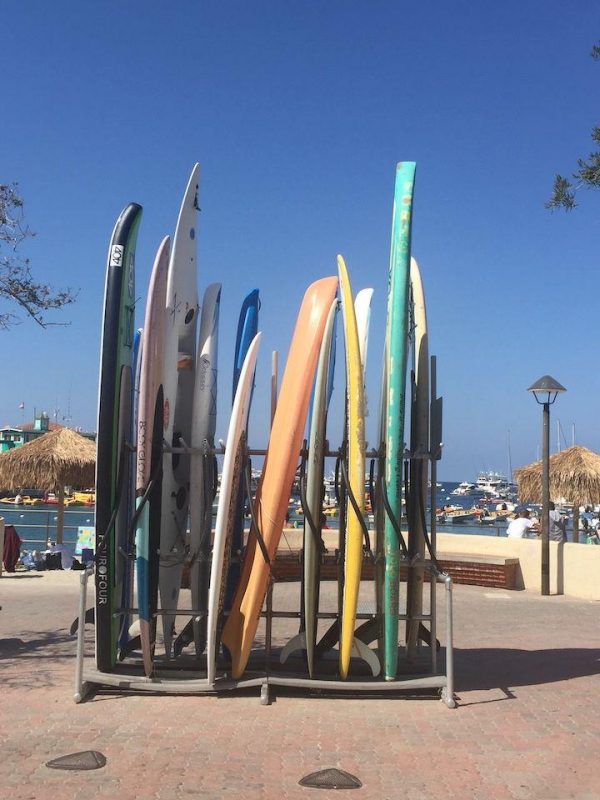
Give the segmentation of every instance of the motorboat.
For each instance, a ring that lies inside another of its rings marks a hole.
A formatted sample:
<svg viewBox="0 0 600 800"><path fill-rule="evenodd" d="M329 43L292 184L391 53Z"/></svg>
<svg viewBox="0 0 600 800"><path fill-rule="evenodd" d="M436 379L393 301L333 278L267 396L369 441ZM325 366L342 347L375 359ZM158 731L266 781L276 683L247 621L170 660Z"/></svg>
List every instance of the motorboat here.
<svg viewBox="0 0 600 800"><path fill-rule="evenodd" d="M475 488L475 484L466 481L462 481L450 494L456 496L468 496L472 494Z"/></svg>

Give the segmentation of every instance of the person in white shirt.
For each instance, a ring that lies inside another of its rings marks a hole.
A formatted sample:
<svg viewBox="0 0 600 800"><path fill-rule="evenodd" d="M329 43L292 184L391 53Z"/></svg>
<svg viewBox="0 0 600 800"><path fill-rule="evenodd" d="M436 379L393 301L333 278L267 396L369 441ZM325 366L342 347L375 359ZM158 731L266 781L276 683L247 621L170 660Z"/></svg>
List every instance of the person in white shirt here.
<svg viewBox="0 0 600 800"><path fill-rule="evenodd" d="M520 511L519 516L510 522L507 529L507 536L511 538L534 538L536 535L538 523L529 519L529 510L524 509Z"/></svg>

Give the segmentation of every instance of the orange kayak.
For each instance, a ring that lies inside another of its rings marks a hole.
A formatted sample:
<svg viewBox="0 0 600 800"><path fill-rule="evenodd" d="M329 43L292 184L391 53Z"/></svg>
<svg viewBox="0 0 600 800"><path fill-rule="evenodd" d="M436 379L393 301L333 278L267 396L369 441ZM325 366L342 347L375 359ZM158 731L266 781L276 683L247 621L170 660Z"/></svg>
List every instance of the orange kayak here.
<svg viewBox="0 0 600 800"><path fill-rule="evenodd" d="M315 281L306 291L298 317L282 382L266 457L256 496L256 516L271 562L275 556L279 544L304 434L313 381L328 313L337 291L338 280L335 276ZM233 678L239 678L245 670L258 626L259 618L269 583L270 569L257 543L256 532L253 525L250 532L242 570L230 613L223 630L222 641L231 654Z"/></svg>

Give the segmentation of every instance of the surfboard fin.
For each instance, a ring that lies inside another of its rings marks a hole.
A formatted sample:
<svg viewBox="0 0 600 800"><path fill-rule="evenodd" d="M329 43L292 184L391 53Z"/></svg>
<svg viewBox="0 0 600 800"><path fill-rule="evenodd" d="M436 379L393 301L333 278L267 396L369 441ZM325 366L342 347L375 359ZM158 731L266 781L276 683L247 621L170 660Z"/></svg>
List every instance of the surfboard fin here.
<svg viewBox="0 0 600 800"><path fill-rule="evenodd" d="M373 677L375 677L379 675L381 668L380 662L376 652L355 636L352 651L352 655L360 658L365 661L371 670Z"/></svg>
<svg viewBox="0 0 600 800"><path fill-rule="evenodd" d="M431 647L431 633L425 626L421 621L419 627L418 634L418 638L424 642ZM436 637L436 650L440 650L441 646L440 642Z"/></svg>
<svg viewBox="0 0 600 800"><path fill-rule="evenodd" d="M129 655L133 652L141 649L141 639L139 635L127 641L125 646L121 647L119 651L119 660L122 661Z"/></svg>
<svg viewBox="0 0 600 800"><path fill-rule="evenodd" d="M95 608L93 607L86 610L85 615L85 624L95 624ZM74 635L77 633L79 626L79 619L77 616L73 621L70 627L70 635Z"/></svg>
<svg viewBox="0 0 600 800"><path fill-rule="evenodd" d="M175 640L173 646L173 651L174 657L178 657L182 652L184 648L194 641L193 623L193 619L190 619Z"/></svg>
<svg viewBox="0 0 600 800"><path fill-rule="evenodd" d="M302 651L306 650L306 635L304 631L301 631L290 639L283 648L280 654L280 663L284 664L291 654L297 651Z"/></svg>

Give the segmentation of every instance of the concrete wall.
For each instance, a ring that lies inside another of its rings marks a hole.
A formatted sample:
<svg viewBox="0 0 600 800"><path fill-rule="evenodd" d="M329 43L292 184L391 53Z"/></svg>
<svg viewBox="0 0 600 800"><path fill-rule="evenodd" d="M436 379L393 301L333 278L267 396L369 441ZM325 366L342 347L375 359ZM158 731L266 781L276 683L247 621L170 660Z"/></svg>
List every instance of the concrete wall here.
<svg viewBox="0 0 600 800"><path fill-rule="evenodd" d="M519 558L516 580L518 589L541 591L541 541L537 539L511 539L503 537L437 533L437 550L439 555L479 555L513 557ZM600 601L600 546L573 543L561 544L550 542L550 584L551 592L578 598ZM299 550L302 546L302 529L286 529L280 543L280 550L294 549ZM325 546L331 553L337 548L338 534L336 530L323 531ZM371 545L375 543L375 533L371 530Z"/></svg>
<svg viewBox="0 0 600 800"><path fill-rule="evenodd" d="M541 541L537 539L516 539L501 537L451 534L438 533L437 538L437 555L465 554L512 557L519 558L519 567L517 571L517 588L541 591ZM584 544L550 542L550 588L552 593L564 594L568 596L593 600L600 600L600 547Z"/></svg>

